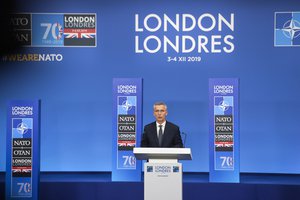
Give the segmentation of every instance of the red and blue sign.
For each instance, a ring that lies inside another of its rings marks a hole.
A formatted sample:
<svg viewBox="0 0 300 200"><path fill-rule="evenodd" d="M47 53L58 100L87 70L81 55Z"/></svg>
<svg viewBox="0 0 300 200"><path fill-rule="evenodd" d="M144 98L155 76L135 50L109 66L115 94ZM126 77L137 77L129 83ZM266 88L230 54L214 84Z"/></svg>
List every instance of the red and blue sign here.
<svg viewBox="0 0 300 200"><path fill-rule="evenodd" d="M112 181L141 181L141 162L137 161L133 153L133 148L137 147L140 142L140 140L142 129L142 78L114 78L113 81L113 142L112 177Z"/></svg>
<svg viewBox="0 0 300 200"><path fill-rule="evenodd" d="M15 199L38 200L39 173L40 169L40 152L39 129L39 100L35 101L11 101L8 106L7 129L7 149L6 196L6 200Z"/></svg>
<svg viewBox="0 0 300 200"><path fill-rule="evenodd" d="M239 84L238 79L209 79L209 135L210 171L209 178L211 182L239 182L239 108Z"/></svg>

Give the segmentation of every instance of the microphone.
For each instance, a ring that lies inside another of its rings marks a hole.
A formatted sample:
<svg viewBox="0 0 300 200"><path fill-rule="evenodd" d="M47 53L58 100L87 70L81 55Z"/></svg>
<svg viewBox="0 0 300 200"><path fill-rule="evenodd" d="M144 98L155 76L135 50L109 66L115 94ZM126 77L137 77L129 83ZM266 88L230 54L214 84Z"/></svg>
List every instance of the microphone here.
<svg viewBox="0 0 300 200"><path fill-rule="evenodd" d="M185 132L182 132L181 135L184 136L183 139L183 148L185 148L185 146L187 135Z"/></svg>

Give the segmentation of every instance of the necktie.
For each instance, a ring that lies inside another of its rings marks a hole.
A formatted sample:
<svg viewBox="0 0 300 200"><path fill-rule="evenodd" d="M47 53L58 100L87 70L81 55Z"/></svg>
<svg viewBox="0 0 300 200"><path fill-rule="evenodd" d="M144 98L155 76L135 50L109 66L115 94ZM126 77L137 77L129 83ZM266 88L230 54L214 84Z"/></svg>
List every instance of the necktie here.
<svg viewBox="0 0 300 200"><path fill-rule="evenodd" d="M158 136L159 146L162 146L162 140L163 136L162 129L162 125L159 125L159 132Z"/></svg>

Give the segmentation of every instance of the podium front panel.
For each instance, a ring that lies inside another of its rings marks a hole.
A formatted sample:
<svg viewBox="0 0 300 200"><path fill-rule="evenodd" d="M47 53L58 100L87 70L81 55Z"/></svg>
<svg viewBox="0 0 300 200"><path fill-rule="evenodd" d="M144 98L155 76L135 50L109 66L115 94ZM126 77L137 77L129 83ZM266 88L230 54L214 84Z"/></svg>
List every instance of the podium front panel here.
<svg viewBox="0 0 300 200"><path fill-rule="evenodd" d="M144 183L145 181L144 188L144 200L164 200L168 199L177 200L182 200L182 163L145 163L144 168Z"/></svg>

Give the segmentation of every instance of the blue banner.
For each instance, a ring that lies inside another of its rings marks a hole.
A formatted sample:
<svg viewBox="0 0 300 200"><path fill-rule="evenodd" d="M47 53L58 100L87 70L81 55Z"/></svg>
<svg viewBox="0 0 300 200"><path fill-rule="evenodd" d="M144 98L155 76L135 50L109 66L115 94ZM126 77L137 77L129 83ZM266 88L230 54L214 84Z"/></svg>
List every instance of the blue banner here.
<svg viewBox="0 0 300 200"><path fill-rule="evenodd" d="M209 79L209 137L210 169L209 178L210 182L239 182L240 163L239 162L239 80L234 78L232 79Z"/></svg>
<svg viewBox="0 0 300 200"><path fill-rule="evenodd" d="M39 100L33 101L11 101L8 106L7 127L7 138L6 183L6 200L14 199L21 200L38 200L38 194L40 163L40 125L39 114L40 110L39 105Z"/></svg>
<svg viewBox="0 0 300 200"><path fill-rule="evenodd" d="M137 161L133 153L133 148L139 144L142 130L142 78L125 79L127 78L114 78L113 81L113 135L112 172L112 181L141 181L141 161Z"/></svg>

